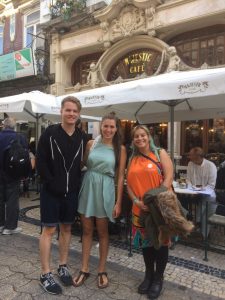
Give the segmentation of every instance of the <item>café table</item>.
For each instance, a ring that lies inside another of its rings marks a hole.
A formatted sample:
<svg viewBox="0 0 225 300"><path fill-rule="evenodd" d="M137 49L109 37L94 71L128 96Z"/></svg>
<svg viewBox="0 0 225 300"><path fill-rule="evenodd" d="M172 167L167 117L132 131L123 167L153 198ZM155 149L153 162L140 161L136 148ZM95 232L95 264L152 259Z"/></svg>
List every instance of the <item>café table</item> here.
<svg viewBox="0 0 225 300"><path fill-rule="evenodd" d="M196 224L196 219L197 205L201 206L200 207L200 211L202 211L203 205L205 206L204 213L204 215L200 217L204 218L206 226L205 225L205 230L203 242L204 243L203 245L205 252L204 260L207 261L207 239L206 239L208 232L208 217L207 219L208 213L208 203L207 196L212 196L213 191L210 189L198 189L190 186L185 188L181 188L177 183L173 183L174 189L175 192L180 199L180 201L183 195L184 197L182 202L181 200L181 204L184 205L184 207L188 209L189 214L189 218ZM193 204L195 213L194 216L194 221L193 218ZM202 223L203 219L201 219L199 223ZM187 201L187 203L184 202Z"/></svg>

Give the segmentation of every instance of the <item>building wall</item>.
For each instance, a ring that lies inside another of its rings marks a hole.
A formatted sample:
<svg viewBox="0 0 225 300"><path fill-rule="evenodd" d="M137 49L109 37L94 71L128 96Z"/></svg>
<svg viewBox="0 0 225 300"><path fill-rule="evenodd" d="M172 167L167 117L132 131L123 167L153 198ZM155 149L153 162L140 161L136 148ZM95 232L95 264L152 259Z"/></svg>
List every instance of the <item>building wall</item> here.
<svg viewBox="0 0 225 300"><path fill-rule="evenodd" d="M40 11L40 0L22 0L14 1L8 0L4 5L0 6L0 24L3 25L4 30L3 35L3 55L17 51L18 51L26 47L26 26L35 28L33 34L29 36L31 43L27 47L32 49L33 60L35 71L35 76L34 73L30 76L18 78L8 81L0 81L0 91L1 97L17 94L28 91L37 90L46 91L48 90L50 81L47 77L46 70L48 56L45 47L46 44L43 35L39 32L37 32L38 25L37 20L30 18L28 23L26 25L26 18L36 11ZM11 21L15 20L15 22Z"/></svg>
<svg viewBox="0 0 225 300"><path fill-rule="evenodd" d="M195 30L199 30L199 37L201 37L201 29L207 31L208 28L225 25L225 0L154 0L150 1L146 0L131 0L117 1L119 0L105 1L106 5L102 9L97 9L95 5L104 1L87 0L89 12L92 12L93 20L89 24L82 21L75 26L67 24L62 21L54 24L50 22L52 38L51 53L51 72L55 72L55 83L50 87L53 94L60 95L81 90L115 83L107 81L107 75L113 65L123 56L130 51L140 48L150 48L161 53L165 53L167 60L159 72L163 72L168 71L168 65L170 61L170 55L168 54L170 46L176 45L175 40L187 32L191 32ZM72 82L71 70L72 66L76 65L76 60L88 54L102 52L102 55L99 60L95 61L97 69L98 78L83 84L76 82ZM175 129L176 139L176 145L184 143L179 137L184 133L181 129L181 124L178 122ZM189 65L182 60L179 64L179 69L183 70L194 69L193 65ZM177 146L175 151L179 154L180 150ZM67 29L63 35L61 29ZM177 69L174 63L171 68ZM207 139L204 139L204 143L207 144ZM124 78L120 81L127 81Z"/></svg>

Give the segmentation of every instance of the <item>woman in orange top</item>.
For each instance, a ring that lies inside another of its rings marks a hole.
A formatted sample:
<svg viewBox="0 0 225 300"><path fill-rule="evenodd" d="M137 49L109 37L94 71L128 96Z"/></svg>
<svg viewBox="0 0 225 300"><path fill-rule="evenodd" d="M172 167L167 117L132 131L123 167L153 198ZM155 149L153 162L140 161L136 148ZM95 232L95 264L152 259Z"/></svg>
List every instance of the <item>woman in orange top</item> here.
<svg viewBox="0 0 225 300"><path fill-rule="evenodd" d="M133 202L132 215L132 230L134 246L141 247L146 268L144 281L139 286L137 291L141 294L147 294L150 299L157 299L162 289L164 271L168 260L168 245L161 246L157 251L152 245L150 240L145 239L145 233L144 228L139 225L139 218L141 211L147 211L148 209L143 202L143 196L148 190L156 188L162 185L169 189L171 188L173 177L173 167L172 162L166 151L155 146L153 140L150 135L148 128L139 124L132 131L133 148L133 153L128 165L127 182L128 193Z"/></svg>

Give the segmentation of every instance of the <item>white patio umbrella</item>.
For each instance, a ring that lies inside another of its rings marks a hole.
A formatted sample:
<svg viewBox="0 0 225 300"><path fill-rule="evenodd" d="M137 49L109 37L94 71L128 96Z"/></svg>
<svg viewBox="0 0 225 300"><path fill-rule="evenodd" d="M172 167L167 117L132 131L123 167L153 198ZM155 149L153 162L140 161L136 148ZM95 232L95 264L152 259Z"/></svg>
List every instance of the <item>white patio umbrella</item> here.
<svg viewBox="0 0 225 300"><path fill-rule="evenodd" d="M60 105L57 104L56 98L54 95L46 94L42 92L38 91L33 91L28 93L24 93L17 95L0 98L0 113L7 113L9 116L14 117L18 120L28 121L32 122L36 122L36 140L38 140L39 136L38 130L40 121L43 118L50 121L55 122L60 122ZM102 119L98 117L93 117L85 115L81 115L82 120L93 121L99 121Z"/></svg>
<svg viewBox="0 0 225 300"><path fill-rule="evenodd" d="M84 113L92 115L103 115L110 111L115 111L120 118L133 120L137 120L141 123L146 123L166 121L171 121L171 147L170 152L173 159L174 148L173 141L174 129L173 125L175 120L179 121L184 120L191 120L207 118L225 117L225 68L218 68L214 69L209 69L180 72L178 71L119 84L84 91L77 93L71 94L79 99L82 103ZM56 98L60 102L63 96Z"/></svg>
<svg viewBox="0 0 225 300"><path fill-rule="evenodd" d="M24 93L17 95L0 98L0 112L3 112L12 117L15 117L17 120L30 121L36 122L36 141L40 133L38 131L40 118L44 117L52 121L56 121L58 117L59 112L55 108L56 104L56 100L55 96L50 95L37 91L28 93Z"/></svg>

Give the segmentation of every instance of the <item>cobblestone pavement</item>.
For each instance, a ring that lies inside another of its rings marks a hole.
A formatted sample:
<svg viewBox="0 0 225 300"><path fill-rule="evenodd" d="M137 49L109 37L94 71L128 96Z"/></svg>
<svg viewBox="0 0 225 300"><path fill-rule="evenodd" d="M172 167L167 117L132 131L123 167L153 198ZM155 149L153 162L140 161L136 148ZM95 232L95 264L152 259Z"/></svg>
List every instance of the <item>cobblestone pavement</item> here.
<svg viewBox="0 0 225 300"><path fill-rule="evenodd" d="M178 244L174 250L170 252L170 263L168 263L165 275L165 283L162 295L159 299L175 300L180 299L225 299L225 262L223 254L209 252L209 262L203 261L203 250L189 247ZM20 225L23 229L23 234L11 236L0 236L0 286L4 285L4 289L0 288L0 299L48 299L50 296L43 292L41 288L38 284L38 280L40 271L39 266L40 266L38 252L38 238L40 234L40 226L21 221ZM128 250L120 247L110 246L108 261L108 271L110 278L110 287L103 291L98 290L96 286L96 258L98 255L98 243L95 241L92 248L91 271L92 275L86 286L78 288L70 288L64 289L64 292L60 299L84 299L88 298L93 299L146 299L146 296L141 296L136 293L138 284L143 277L144 266L141 254L133 253L133 257L128 257ZM70 265L72 271L78 273L80 259L81 245L79 236L73 236L71 244ZM32 208L25 213L27 217L37 221L38 225L39 213L39 208ZM38 200L32 201L29 199L21 199L21 208L40 205ZM57 249L54 245L52 266L56 269L57 265ZM57 244L56 236L53 243Z"/></svg>

